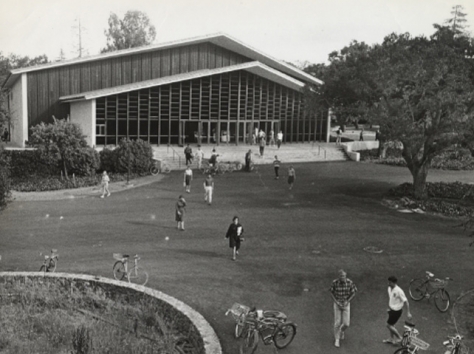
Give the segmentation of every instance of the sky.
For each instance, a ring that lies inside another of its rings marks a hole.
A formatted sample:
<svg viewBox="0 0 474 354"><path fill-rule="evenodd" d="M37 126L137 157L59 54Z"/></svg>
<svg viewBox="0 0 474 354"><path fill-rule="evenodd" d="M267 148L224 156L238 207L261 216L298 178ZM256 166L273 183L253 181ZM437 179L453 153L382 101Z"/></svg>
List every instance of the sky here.
<svg viewBox="0 0 474 354"><path fill-rule="evenodd" d="M14 54L34 57L45 53L51 61L58 59L62 50L66 59L77 57L79 20L82 28L82 44L89 55L97 55L106 45L105 31L111 11L122 18L128 10L137 10L146 13L158 32L154 44L216 33L225 33L271 57L293 63L322 63L327 61L329 53L341 49L354 40L370 44L381 43L384 37L391 33L409 33L414 36L433 34L433 23L442 24L450 15L451 8L455 5L462 5L467 15L469 30L474 34L474 0L165 0L18 0L12 1L0 0L0 51L4 55Z"/></svg>

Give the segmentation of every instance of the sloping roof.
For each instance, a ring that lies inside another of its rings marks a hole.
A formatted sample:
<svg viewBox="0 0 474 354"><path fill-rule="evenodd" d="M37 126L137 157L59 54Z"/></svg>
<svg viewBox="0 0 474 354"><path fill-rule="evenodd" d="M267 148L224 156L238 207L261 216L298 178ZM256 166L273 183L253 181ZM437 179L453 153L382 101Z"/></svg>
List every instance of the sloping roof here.
<svg viewBox="0 0 474 354"><path fill-rule="evenodd" d="M13 69L1 87L9 87L17 78L20 74L41 70L65 66L123 56L132 54L143 53L187 45L209 42L242 55L276 69L282 72L295 77L305 82L316 84L323 84L322 81L288 64L273 58L225 34L220 33L158 44L133 48L106 53L98 55L39 65L37 66Z"/></svg>
<svg viewBox="0 0 474 354"><path fill-rule="evenodd" d="M161 78L149 80L98 90L59 97L60 101L65 102L69 102L94 99L101 97L123 93L153 87L204 77L240 70L244 70L295 90L299 90L304 87L304 83L265 65L255 61L255 62L246 63L215 69L207 69L169 76Z"/></svg>

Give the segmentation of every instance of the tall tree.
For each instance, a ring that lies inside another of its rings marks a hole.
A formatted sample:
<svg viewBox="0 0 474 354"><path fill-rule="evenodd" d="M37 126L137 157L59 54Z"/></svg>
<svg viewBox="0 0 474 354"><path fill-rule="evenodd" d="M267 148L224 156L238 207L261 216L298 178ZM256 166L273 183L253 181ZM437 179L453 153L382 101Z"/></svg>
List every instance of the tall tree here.
<svg viewBox="0 0 474 354"><path fill-rule="evenodd" d="M467 15L464 11L463 5L454 5L451 12L452 17L444 21L449 26L454 35L468 35L467 30L468 26L466 17Z"/></svg>
<svg viewBox="0 0 474 354"><path fill-rule="evenodd" d="M369 113L380 123L382 133L387 139L401 141L403 145L402 155L405 160L413 178L415 197L421 199L426 198L426 179L432 159L446 148L451 146L460 139L457 129L473 119L474 96L473 67L457 44L453 35L449 36L451 42L437 32L429 39L422 37L413 38L408 34L387 36L382 44L374 47L371 55L378 64L372 75L372 81L380 95L380 100L372 105Z"/></svg>
<svg viewBox="0 0 474 354"><path fill-rule="evenodd" d="M122 20L115 13L111 13L108 22L109 28L105 32L107 39L107 47L101 50L102 53L141 46L151 44L154 40L156 36L156 31L154 26L150 22L149 18L145 13L138 11L128 11Z"/></svg>

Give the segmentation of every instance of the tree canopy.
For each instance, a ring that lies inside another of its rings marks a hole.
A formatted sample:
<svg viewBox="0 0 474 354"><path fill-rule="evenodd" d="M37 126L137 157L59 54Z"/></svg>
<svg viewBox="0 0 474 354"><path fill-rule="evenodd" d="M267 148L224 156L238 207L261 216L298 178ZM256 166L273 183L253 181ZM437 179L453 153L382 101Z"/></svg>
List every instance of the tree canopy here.
<svg viewBox="0 0 474 354"><path fill-rule="evenodd" d="M111 13L108 22L109 27L105 32L107 39L107 46L101 50L102 53L131 48L150 44L155 40L156 34L155 27L150 22L149 18L145 13L138 11L128 11L122 20L115 13Z"/></svg>
<svg viewBox="0 0 474 354"><path fill-rule="evenodd" d="M443 150L466 139L474 136L474 49L469 38L459 35L448 26L435 25L436 32L429 38L423 37L413 37L408 34L391 34L384 39L383 43L370 46L354 41L340 51L335 51L329 55L329 65L309 65L305 70L323 80L326 84L318 90L306 91L310 101L319 103L333 110L340 125L352 117L363 117L373 123L379 123L383 139L403 142L403 156L412 175L416 198L424 198L427 173L432 159Z"/></svg>

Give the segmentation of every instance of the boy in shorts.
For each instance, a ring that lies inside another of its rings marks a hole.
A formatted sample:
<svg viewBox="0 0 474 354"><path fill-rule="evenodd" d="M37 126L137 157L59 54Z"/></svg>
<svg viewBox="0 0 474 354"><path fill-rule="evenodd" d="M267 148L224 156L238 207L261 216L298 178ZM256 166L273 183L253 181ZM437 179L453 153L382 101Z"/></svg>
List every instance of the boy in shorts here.
<svg viewBox="0 0 474 354"><path fill-rule="evenodd" d="M399 333L395 327L395 325L401 317L403 311L403 307L406 303L407 311L407 315L408 319L412 318L409 307L409 304L404 292L397 284L397 279L395 276L391 276L388 278L389 288L388 286L389 304L387 326L389 330L391 338L383 340L384 343L395 344L401 343L402 337Z"/></svg>

